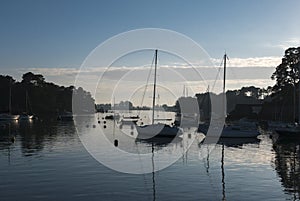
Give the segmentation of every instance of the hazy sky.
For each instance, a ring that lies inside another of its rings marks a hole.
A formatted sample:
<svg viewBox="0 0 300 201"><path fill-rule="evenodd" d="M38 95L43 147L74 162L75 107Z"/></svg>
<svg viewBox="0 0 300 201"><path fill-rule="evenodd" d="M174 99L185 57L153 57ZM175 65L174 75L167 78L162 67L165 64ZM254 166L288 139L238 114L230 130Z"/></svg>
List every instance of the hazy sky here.
<svg viewBox="0 0 300 201"><path fill-rule="evenodd" d="M1 74L8 73L14 75L16 79L20 79L20 75L28 70L43 73L47 80L67 85L71 84L74 77L70 72L75 72L89 53L101 43L117 34L134 29L147 28L160 28L169 29L186 35L201 45L213 59L218 62L226 49L231 61L231 65L237 67L252 67L253 71L247 71L250 78L244 77L240 82L248 84L255 83L260 86L272 83L269 78L275 66L279 64L285 49L291 46L300 46L300 25L299 21L300 1L296 0L231 0L221 1L213 0L177 1L173 0L155 1L132 0L124 1L109 0L105 1L49 0L21 0L17 1L11 0L2 0L0 4L0 22L1 26L0 39L0 64ZM260 75L258 81L253 81L260 67L268 67L261 71L264 76ZM238 69L234 74L239 74Z"/></svg>

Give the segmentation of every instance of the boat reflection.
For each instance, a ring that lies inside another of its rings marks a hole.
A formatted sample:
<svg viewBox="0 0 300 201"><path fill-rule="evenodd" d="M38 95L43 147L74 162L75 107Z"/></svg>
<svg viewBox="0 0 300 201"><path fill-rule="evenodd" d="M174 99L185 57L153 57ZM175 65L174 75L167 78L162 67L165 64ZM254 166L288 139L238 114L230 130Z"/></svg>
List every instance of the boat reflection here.
<svg viewBox="0 0 300 201"><path fill-rule="evenodd" d="M300 174L300 141L288 138L280 138L273 144L273 148L275 152L275 158L274 162L275 166L275 169L278 175L281 179L282 186L283 186L286 193L290 195L291 195L291 200L299 200L300 198L300 179L299 181Z"/></svg>
<svg viewBox="0 0 300 201"><path fill-rule="evenodd" d="M182 141L182 138L180 137L171 138L163 137L158 137L157 136L147 139L142 139L136 138L136 142L143 143L145 143L149 145L153 145L157 147L162 147L166 146L171 143L178 143Z"/></svg>
<svg viewBox="0 0 300 201"><path fill-rule="evenodd" d="M205 137L201 143L200 141L199 147L202 144L212 144L216 142L217 144L221 145L225 145L227 147L237 147L235 148L241 147L246 144L259 144L259 143L261 140L255 137L256 138L222 138L222 137L218 139L213 137Z"/></svg>
<svg viewBox="0 0 300 201"><path fill-rule="evenodd" d="M222 179L221 177L222 193L222 200L226 201L226 188L225 183L226 185L225 178L225 167L224 163L225 159L225 146L228 147L241 148L244 146L242 145L251 144L259 144L259 143L261 140L255 137L256 138L222 138L222 137L218 139L219 138L210 137L206 137L198 144L199 148L206 145L212 145L216 143L216 144L221 145L221 171ZM207 152L206 163L206 171L209 176L209 151Z"/></svg>
<svg viewBox="0 0 300 201"><path fill-rule="evenodd" d="M178 150L181 150L183 161L185 157L187 157L185 154L189 148L189 147L196 138L200 138L204 136L197 134L195 134L196 129L189 129L190 132L184 132L183 135L174 137L173 138L167 137L156 136L148 139L141 139L137 138L134 140L138 143L142 143L148 145L146 146L151 146L152 160L152 188L153 200L156 200L156 186L155 179L156 175L155 170L155 151L163 148L167 146L170 146L173 150L174 152L178 152Z"/></svg>

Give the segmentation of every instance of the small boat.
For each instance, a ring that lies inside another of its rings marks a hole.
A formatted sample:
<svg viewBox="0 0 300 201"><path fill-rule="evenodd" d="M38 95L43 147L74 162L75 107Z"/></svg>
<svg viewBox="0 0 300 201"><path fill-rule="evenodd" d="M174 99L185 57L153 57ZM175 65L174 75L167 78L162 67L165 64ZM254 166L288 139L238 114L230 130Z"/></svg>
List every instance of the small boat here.
<svg viewBox="0 0 300 201"><path fill-rule="evenodd" d="M109 120L117 120L121 117L117 114L115 115L113 114L108 114L110 115L106 115L104 118L104 119Z"/></svg>
<svg viewBox="0 0 300 201"><path fill-rule="evenodd" d="M236 125L229 125L224 127L221 136L223 138L255 138L260 134L257 130L257 129L250 128L244 127L240 125L234 126Z"/></svg>
<svg viewBox="0 0 300 201"><path fill-rule="evenodd" d="M120 121L121 125L132 125L137 123L139 119L139 116L137 115L135 116L122 116L121 120Z"/></svg>
<svg viewBox="0 0 300 201"><path fill-rule="evenodd" d="M240 124L236 125L226 125L224 126L221 134L220 135L212 133L209 134L209 137L213 137L230 138L254 138L261 134L257 131L257 129L240 125ZM199 124L198 131L206 135L208 134L208 130L209 126L208 124Z"/></svg>
<svg viewBox="0 0 300 201"><path fill-rule="evenodd" d="M293 125L291 125L284 127L275 129L276 133L278 133L282 138L282 136L292 138L300 138L300 126L297 124Z"/></svg>
<svg viewBox="0 0 300 201"><path fill-rule="evenodd" d="M73 113L71 112L65 112L61 114L59 114L57 119L63 121L72 121L73 119Z"/></svg>
<svg viewBox="0 0 300 201"><path fill-rule="evenodd" d="M30 115L25 113L26 114L22 114L19 116L19 120L32 120L34 117L34 115Z"/></svg>
<svg viewBox="0 0 300 201"><path fill-rule="evenodd" d="M157 56L158 50L155 50L155 56L154 54L155 60L154 79L153 93L152 102L152 124L146 125L136 126L136 127L138 134L137 138L142 139L147 139L155 137L172 137L172 138L176 137L180 130L178 127L160 123L155 123L155 107L156 87L156 82L157 62Z"/></svg>
<svg viewBox="0 0 300 201"><path fill-rule="evenodd" d="M14 120L17 121L19 119L19 115L15 115L3 113L1 114L0 115L0 120L3 121L10 121Z"/></svg>

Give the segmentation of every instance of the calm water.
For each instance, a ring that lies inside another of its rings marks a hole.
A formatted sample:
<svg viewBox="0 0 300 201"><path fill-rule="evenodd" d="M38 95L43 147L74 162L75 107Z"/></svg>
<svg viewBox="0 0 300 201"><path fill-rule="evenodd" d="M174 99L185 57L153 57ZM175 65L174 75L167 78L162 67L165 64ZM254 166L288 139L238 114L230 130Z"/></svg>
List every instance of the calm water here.
<svg viewBox="0 0 300 201"><path fill-rule="evenodd" d="M0 201L19 200L108 200L219 200L225 199L230 200L299 200L300 185L299 176L300 171L299 160L300 162L299 143L292 141L280 141L274 145L268 135L259 135L259 140L239 142L223 145L201 145L200 141L201 137L197 138L186 153L170 167L154 173L139 175L120 173L103 166L88 153L82 144L78 136L73 122L58 122L54 120L46 120L48 121L22 122L10 124L10 132L7 124L0 123ZM120 138L120 147L125 150L132 150L134 145L143 151L151 150L152 144L134 141L131 137L122 138L121 134L112 130L112 122L107 120L107 132L114 134L114 138ZM91 130L96 129L104 124L93 124L98 121L96 116L87 118L82 126ZM10 143L8 139L9 133L16 136L16 143ZM182 147L180 140L172 143L178 147ZM161 145L156 144L154 149L159 149ZM222 161L222 151L224 157Z"/></svg>

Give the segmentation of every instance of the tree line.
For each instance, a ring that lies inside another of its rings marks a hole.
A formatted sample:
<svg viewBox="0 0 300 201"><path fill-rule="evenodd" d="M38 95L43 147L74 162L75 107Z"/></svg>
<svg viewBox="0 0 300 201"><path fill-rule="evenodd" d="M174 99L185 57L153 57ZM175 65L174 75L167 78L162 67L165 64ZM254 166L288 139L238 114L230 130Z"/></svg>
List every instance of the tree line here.
<svg viewBox="0 0 300 201"><path fill-rule="evenodd" d="M72 96L74 92L77 96L84 100L87 104L82 106L82 111L88 112L92 112L90 105L92 105L94 110L94 100L89 92L85 91L82 87L76 88L73 86L66 87L57 85L50 82L46 82L44 76L40 74L34 74L30 72L23 74L21 82L16 81L13 77L6 75L0 75L0 89L1 93L0 106L0 113L7 113L20 114L25 112L37 115L54 115L66 112L72 112ZM9 106L11 103L11 112Z"/></svg>

